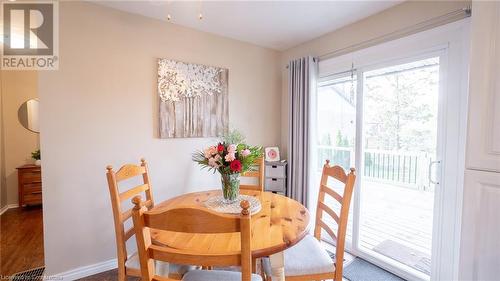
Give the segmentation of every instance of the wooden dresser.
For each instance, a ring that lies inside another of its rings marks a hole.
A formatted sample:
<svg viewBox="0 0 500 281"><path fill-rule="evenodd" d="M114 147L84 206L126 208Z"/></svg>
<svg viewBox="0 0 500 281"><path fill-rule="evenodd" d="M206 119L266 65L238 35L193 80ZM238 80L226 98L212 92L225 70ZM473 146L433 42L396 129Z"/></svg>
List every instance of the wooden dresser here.
<svg viewBox="0 0 500 281"><path fill-rule="evenodd" d="M41 167L31 164L27 164L17 168L18 172L18 184L19 202L19 206L29 205L42 204L42 188L41 171Z"/></svg>

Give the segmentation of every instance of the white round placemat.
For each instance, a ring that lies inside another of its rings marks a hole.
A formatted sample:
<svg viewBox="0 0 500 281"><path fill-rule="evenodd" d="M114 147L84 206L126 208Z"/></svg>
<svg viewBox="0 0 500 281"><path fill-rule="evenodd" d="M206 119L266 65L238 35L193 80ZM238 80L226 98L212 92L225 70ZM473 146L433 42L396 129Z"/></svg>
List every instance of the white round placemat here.
<svg viewBox="0 0 500 281"><path fill-rule="evenodd" d="M242 210L240 206L240 202L244 200L248 201L250 204L250 214L258 213L261 209L261 204L257 197L246 195L238 195L237 199L232 203L228 204L224 203L224 199L222 195L217 195L210 198L204 202L205 207L217 212L221 213L234 214L240 214Z"/></svg>

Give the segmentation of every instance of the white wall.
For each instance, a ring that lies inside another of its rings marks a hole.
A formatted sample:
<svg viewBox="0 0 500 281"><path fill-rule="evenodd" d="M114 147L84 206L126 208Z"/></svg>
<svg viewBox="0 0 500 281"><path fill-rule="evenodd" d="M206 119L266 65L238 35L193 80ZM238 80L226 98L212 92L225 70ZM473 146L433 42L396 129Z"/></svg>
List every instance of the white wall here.
<svg viewBox="0 0 500 281"><path fill-rule="evenodd" d="M112 215L105 175L105 166L110 163L116 167L127 162L138 162L143 155L150 163L154 196L157 202L186 192L219 187L218 178L205 171L201 171L191 160L191 153L207 144L210 139L158 139L158 101L156 95L156 59L162 57L229 68L229 85L230 123L245 133L249 143L266 146L280 144L280 86L279 53L249 44L118 11L88 3L60 2L60 70L40 72L39 79L41 142L43 161L43 186L46 274L53 274L105 261L116 257Z"/></svg>

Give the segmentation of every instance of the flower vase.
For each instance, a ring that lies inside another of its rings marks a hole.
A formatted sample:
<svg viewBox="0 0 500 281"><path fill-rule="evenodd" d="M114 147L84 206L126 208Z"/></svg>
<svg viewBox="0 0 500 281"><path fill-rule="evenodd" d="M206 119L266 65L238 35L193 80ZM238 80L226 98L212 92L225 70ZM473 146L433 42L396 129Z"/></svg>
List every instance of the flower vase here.
<svg viewBox="0 0 500 281"><path fill-rule="evenodd" d="M221 179L224 201L224 203L228 204L232 203L236 201L239 194L240 180L240 176L239 172L234 174L221 174Z"/></svg>

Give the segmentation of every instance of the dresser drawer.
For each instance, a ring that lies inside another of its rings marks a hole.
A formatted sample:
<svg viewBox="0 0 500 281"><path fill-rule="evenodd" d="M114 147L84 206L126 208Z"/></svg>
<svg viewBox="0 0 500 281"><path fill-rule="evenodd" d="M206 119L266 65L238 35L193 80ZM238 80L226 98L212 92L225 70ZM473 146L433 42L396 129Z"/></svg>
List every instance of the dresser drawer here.
<svg viewBox="0 0 500 281"><path fill-rule="evenodd" d="M27 183L23 184L23 190L24 194L29 194L32 192L40 192L42 191L42 187L41 182L37 183Z"/></svg>
<svg viewBox="0 0 500 281"><path fill-rule="evenodd" d="M28 194L24 194L23 199L24 204L30 205L33 204L41 204L42 202L42 193L41 191L39 192L32 192Z"/></svg>
<svg viewBox="0 0 500 281"><path fill-rule="evenodd" d="M41 182L41 170L39 169L29 169L31 170L26 170L21 172L20 178L23 183L37 183Z"/></svg>
<svg viewBox="0 0 500 281"><path fill-rule="evenodd" d="M285 178L286 176L286 166L284 165L278 165L266 164L265 169L265 177L272 178Z"/></svg>
<svg viewBox="0 0 500 281"><path fill-rule="evenodd" d="M285 192L286 188L286 179L282 178L266 178L265 181L265 190L268 191Z"/></svg>
<svg viewBox="0 0 500 281"><path fill-rule="evenodd" d="M17 168L18 174L18 182L19 206L29 205L42 204L42 186L41 167L31 164L26 164Z"/></svg>

